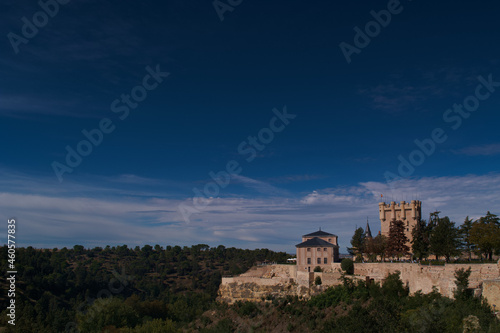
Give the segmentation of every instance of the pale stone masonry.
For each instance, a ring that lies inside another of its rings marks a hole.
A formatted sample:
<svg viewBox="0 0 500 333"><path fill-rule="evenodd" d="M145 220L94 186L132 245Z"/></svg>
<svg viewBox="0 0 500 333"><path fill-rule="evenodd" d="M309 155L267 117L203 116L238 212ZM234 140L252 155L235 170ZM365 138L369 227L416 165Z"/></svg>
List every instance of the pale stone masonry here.
<svg viewBox="0 0 500 333"><path fill-rule="evenodd" d="M219 290L219 300L230 303L240 300L245 301L259 301L265 299L269 296L280 297L288 295L296 295L305 299L323 291L330 286L341 285L341 272L339 260L338 236L321 230L302 236L302 243L296 245L297 257L297 265L270 265L254 267L245 273L235 277L223 277ZM475 295L481 295L491 303L500 308L500 261L496 264L448 264L441 266L431 266L405 262L383 263L355 263L353 279L372 280L379 283L390 274L399 271L401 280L409 289L411 294L420 290L424 293L429 293L435 288L444 296L452 298L456 287L454 274L456 270L472 268L469 280L469 287L475 289ZM405 224L407 237L411 241L411 230L421 218L421 202L413 200L409 203L402 201L399 205L392 201L390 204L380 203L379 208L382 234L387 236L389 232L390 222L394 220L402 220ZM320 286L313 285L316 277L320 277L323 282ZM313 272L316 266L320 266L323 272ZM368 224L365 232L369 232Z"/></svg>
<svg viewBox="0 0 500 333"><path fill-rule="evenodd" d="M313 272L314 268L318 266L323 269L330 268L332 263L339 261L339 255L338 236L321 230L302 236L302 243L296 245L297 266L297 270L303 272Z"/></svg>
<svg viewBox="0 0 500 333"><path fill-rule="evenodd" d="M385 236L389 236L390 223L395 220L400 220L404 222L405 228L405 234L409 241L405 244L411 249L412 232L413 228L421 219L421 208L422 204L421 201L413 200L410 202L402 201L398 204L393 201L388 204L384 202L379 202L379 212L381 224L381 234Z"/></svg>
<svg viewBox="0 0 500 333"><path fill-rule="evenodd" d="M245 301L260 301L270 295L277 297L289 295L296 295L305 299L323 291L328 287L341 284L340 263L333 263L323 272L313 272L299 271L297 265L270 265L255 267L240 276L222 278L222 282L219 288L219 300L230 303L240 300ZM435 266L421 265L417 263L354 263L355 271L352 279L372 279L376 282L381 282L389 274L399 271L401 279L409 289L412 294L420 290L424 293L430 293L434 286L440 294L452 298L455 287L455 271L462 268L466 269L471 268L471 273L469 281L469 287L475 289L476 296L481 294L490 302L500 308L500 275L499 264L448 264L441 266ZM322 286L314 286L314 280L318 275L322 280Z"/></svg>

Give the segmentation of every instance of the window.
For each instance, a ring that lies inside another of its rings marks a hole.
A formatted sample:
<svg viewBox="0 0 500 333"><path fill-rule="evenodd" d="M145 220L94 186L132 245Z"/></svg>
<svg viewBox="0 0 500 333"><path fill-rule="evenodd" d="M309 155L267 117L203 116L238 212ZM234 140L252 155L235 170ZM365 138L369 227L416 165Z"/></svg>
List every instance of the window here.
<svg viewBox="0 0 500 333"><path fill-rule="evenodd" d="M324 258L324 264L327 264L327 258Z"/></svg>
<svg viewBox="0 0 500 333"><path fill-rule="evenodd" d="M321 258L317 258L317 264L321 264Z"/></svg>
<svg viewBox="0 0 500 333"><path fill-rule="evenodd" d="M327 250L327 248L324 248L325 253Z"/></svg>
<svg viewBox="0 0 500 333"><path fill-rule="evenodd" d="M311 264L311 258L307 258L307 264Z"/></svg>
<svg viewBox="0 0 500 333"><path fill-rule="evenodd" d="M317 248L317 251L320 252L321 250L321 248Z"/></svg>
<svg viewBox="0 0 500 333"><path fill-rule="evenodd" d="M331 238L329 238L328 241L329 242L331 243Z"/></svg>
<svg viewBox="0 0 500 333"><path fill-rule="evenodd" d="M311 250L311 248L307 248L307 252L310 252Z"/></svg>

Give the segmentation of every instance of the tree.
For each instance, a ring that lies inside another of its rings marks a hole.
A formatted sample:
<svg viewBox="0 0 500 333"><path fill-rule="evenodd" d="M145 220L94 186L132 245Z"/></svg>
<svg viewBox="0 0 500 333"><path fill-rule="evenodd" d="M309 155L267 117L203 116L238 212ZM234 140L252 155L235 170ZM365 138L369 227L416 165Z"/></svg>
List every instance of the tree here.
<svg viewBox="0 0 500 333"><path fill-rule="evenodd" d="M116 328L129 327L133 327L138 323L139 319L138 315L131 307L121 300L115 297L103 299L103 298L98 299L89 307L87 311L77 314L78 325L81 332L101 332L104 327L113 326Z"/></svg>
<svg viewBox="0 0 500 333"><path fill-rule="evenodd" d="M468 255L468 260L471 261L472 248L473 244L471 240L471 231L473 223L473 220L471 219L467 216L464 222L460 227L459 231L462 241L463 248L464 250Z"/></svg>
<svg viewBox="0 0 500 333"><path fill-rule="evenodd" d="M348 258L344 258L341 262L341 267L344 272L345 270L345 273L350 275L354 273L354 261Z"/></svg>
<svg viewBox="0 0 500 333"><path fill-rule="evenodd" d="M375 240L374 238L368 237L369 238L365 238L365 243L364 250L367 255L368 255L368 259L371 261L376 261L377 257Z"/></svg>
<svg viewBox="0 0 500 333"><path fill-rule="evenodd" d="M180 332L175 326L175 324L169 319L164 320L160 319L154 319L149 321L148 321L141 325L136 326L133 330L131 328L130 332L137 333L175 333Z"/></svg>
<svg viewBox="0 0 500 333"><path fill-rule="evenodd" d="M399 258L402 256L407 255L409 251L409 247L405 244L409 241L405 234L405 226L403 221L399 220L393 220L390 225L388 241L387 242L387 249L386 251L389 256L396 256Z"/></svg>
<svg viewBox="0 0 500 333"><path fill-rule="evenodd" d="M491 214L488 210L486 216L482 217L474 222L471 229L470 234L470 239L472 243L477 245L480 253L484 254L487 259L492 260L492 255L494 251L500 249L500 224L499 219L497 215Z"/></svg>
<svg viewBox="0 0 500 333"><path fill-rule="evenodd" d="M436 260L438 260L440 256L444 256L447 262L449 262L450 257L454 255L458 255L460 253L459 248L460 244L459 231L455 226L455 223L451 221L446 215L444 218L439 218L437 224L433 229L429 241L429 247L431 252L436 256Z"/></svg>
<svg viewBox="0 0 500 333"><path fill-rule="evenodd" d="M322 268L320 266L316 266L314 269L314 272L322 272Z"/></svg>
<svg viewBox="0 0 500 333"><path fill-rule="evenodd" d="M458 299L465 299L469 298L473 294L468 290L469 278L471 274L471 267L470 267L466 270L463 268L456 270L454 275L456 280L455 281L457 288L454 293L455 298Z"/></svg>
<svg viewBox="0 0 500 333"><path fill-rule="evenodd" d="M350 242L352 246L351 248L348 248L348 252L352 255L356 255L358 257L356 258L361 258L364 251L364 247L365 239L364 232L363 228L360 227L356 229L354 234Z"/></svg>
<svg viewBox="0 0 500 333"><path fill-rule="evenodd" d="M425 221L421 219L414 227L412 231L412 250L414 257L416 257L420 260L428 256L429 250L429 239L428 235Z"/></svg>
<svg viewBox="0 0 500 333"><path fill-rule="evenodd" d="M383 261L387 244L387 237L380 234L379 234L374 238L366 238L365 241L365 251L369 256L370 260L375 261L376 261L378 256L380 256L382 261Z"/></svg>
<svg viewBox="0 0 500 333"><path fill-rule="evenodd" d="M322 283L321 277L319 276L318 275L315 279L315 285L321 285Z"/></svg>

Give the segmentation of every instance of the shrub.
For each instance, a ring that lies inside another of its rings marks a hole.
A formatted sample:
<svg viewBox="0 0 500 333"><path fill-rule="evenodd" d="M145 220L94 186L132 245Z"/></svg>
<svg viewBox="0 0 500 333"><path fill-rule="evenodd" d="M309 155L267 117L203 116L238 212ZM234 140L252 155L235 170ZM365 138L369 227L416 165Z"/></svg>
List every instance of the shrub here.
<svg viewBox="0 0 500 333"><path fill-rule="evenodd" d="M318 275L315 279L315 285L321 285L322 283L321 277L319 276Z"/></svg>
<svg viewBox="0 0 500 333"><path fill-rule="evenodd" d="M254 302L248 302L250 301L244 302L239 301L236 303L237 307L237 313L241 316L248 316L252 318L253 317L257 315L261 312Z"/></svg>
<svg viewBox="0 0 500 333"><path fill-rule="evenodd" d="M316 266L314 269L314 272L322 272L322 268L320 266Z"/></svg>
<svg viewBox="0 0 500 333"><path fill-rule="evenodd" d="M352 259L351 259L346 258L342 260L341 265L342 270L348 274L352 275L354 272L354 263Z"/></svg>

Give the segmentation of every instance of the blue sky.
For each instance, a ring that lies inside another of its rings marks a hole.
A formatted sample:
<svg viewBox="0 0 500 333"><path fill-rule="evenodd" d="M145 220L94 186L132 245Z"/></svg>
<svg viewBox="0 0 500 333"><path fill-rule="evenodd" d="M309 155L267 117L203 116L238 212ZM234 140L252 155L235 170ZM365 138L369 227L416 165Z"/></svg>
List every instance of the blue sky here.
<svg viewBox="0 0 500 333"><path fill-rule="evenodd" d="M0 210L4 219L16 217L18 245L42 247L161 244L189 245L202 243L250 248L264 247L292 252L301 235L321 228L338 235L343 253L356 225L364 226L368 217L373 232L379 231L378 201L421 199L424 217L436 209L461 224L467 215L477 218L489 211L500 215L500 131L500 76L498 2L423 1L278 1L259 3L247 1L213 2L157 1L61 1L44 1L46 11L36 2L2 1L0 13L1 48L0 107ZM229 165L234 171L228 183L223 176ZM68 149L87 156L73 157L67 161ZM357 51L345 56L345 44ZM94 144L82 132L94 133ZM211 175L220 175L217 184Z"/></svg>

